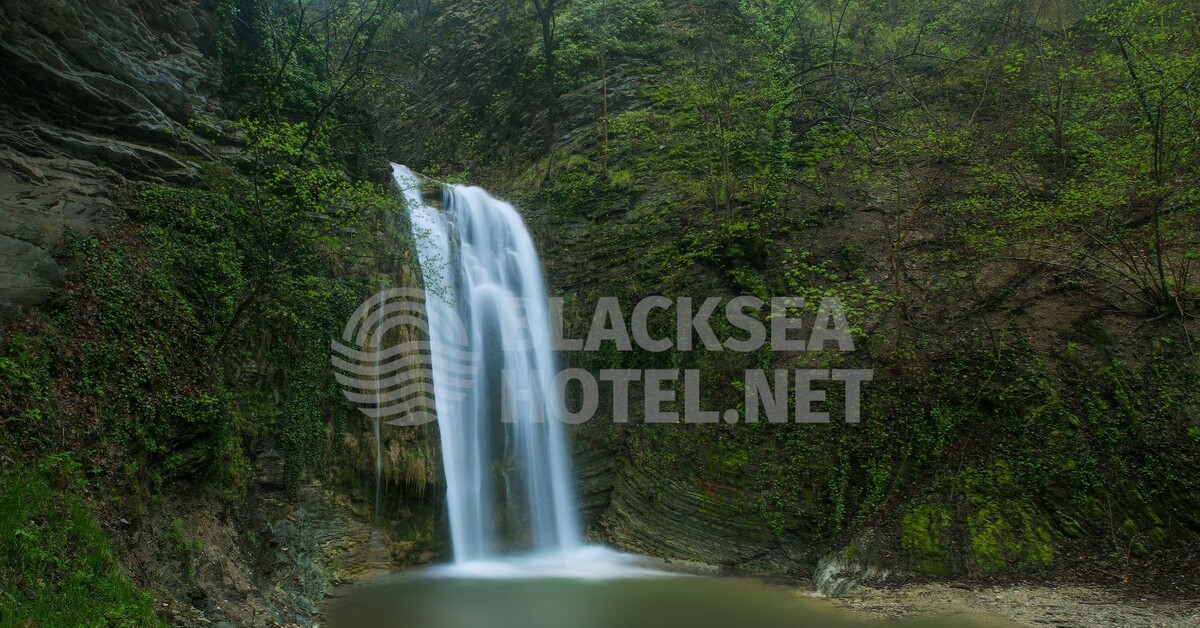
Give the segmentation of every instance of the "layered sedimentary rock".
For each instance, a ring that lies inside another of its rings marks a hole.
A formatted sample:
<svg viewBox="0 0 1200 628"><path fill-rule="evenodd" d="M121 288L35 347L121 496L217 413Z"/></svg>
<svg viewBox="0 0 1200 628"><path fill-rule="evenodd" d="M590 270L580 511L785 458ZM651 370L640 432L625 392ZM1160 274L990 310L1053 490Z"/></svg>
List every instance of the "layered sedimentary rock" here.
<svg viewBox="0 0 1200 628"><path fill-rule="evenodd" d="M625 465L616 472L610 503L599 521L599 527L605 538L622 548L656 556L709 563L729 570L807 576L815 558L812 540L777 535L738 491L717 485L697 485L651 477L642 470Z"/></svg>
<svg viewBox="0 0 1200 628"><path fill-rule="evenodd" d="M216 37L211 11L200 2L164 3L142 0L39 0L35 2L8 1L0 5L0 307L38 305L53 296L64 274L54 258L69 230L107 229L115 220L111 190L125 180L188 180L197 172L189 161L206 153L205 143L190 130L215 106L205 95L213 90L214 65L207 55Z"/></svg>

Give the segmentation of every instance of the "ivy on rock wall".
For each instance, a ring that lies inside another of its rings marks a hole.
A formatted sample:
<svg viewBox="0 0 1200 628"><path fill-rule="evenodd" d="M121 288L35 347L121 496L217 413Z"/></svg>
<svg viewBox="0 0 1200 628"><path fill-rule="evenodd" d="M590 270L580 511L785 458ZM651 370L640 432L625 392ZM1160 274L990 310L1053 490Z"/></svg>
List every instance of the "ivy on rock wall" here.
<svg viewBox="0 0 1200 628"><path fill-rule="evenodd" d="M42 451L75 448L88 452L103 471L158 485L165 477L223 475L222 485L235 491L246 488L244 443L268 435L281 436L293 482L302 470L319 468L331 418L345 412L327 366L329 342L373 284L387 217L401 210L390 194L366 184L346 182L338 171L295 161L302 136L285 126L255 142L250 177L222 173L210 188L176 188L160 185L133 187L127 196L129 220L107 236L76 236L68 253L69 286L63 309L43 318L41 332L50 337L7 342L8 360L16 369L26 342L38 342L46 367L12 375L30 380L30 394L12 400L14 416L38 417L22 423L16 437ZM55 436L54 424L71 426Z"/></svg>
<svg viewBox="0 0 1200 628"><path fill-rule="evenodd" d="M170 146L126 148L123 128L109 131L127 161L146 157L179 169L168 171L122 163L121 175L97 166L87 194L111 192L112 212L86 232L70 232L56 261L66 269L65 289L54 301L0 321L0 515L24 532L4 536L0 624L74 625L96 620L115 625L155 625L146 597L132 589L109 554L102 529L86 521L152 521L147 512L183 486L223 495L225 504L244 515L258 454L273 450L283 457L284 483L292 489L312 477L337 477L329 468L346 463L332 454L348 427L363 421L337 389L329 366L329 340L338 336L354 308L382 282L406 271L410 259L402 207L381 175L385 168L376 104L390 97L377 72L385 41L402 25L398 2L215 1L168 12L203 39L203 53L189 47L179 64L188 84L205 87L192 106L171 107ZM419 485L410 488L418 495L433 481L424 430L412 437L414 452L395 456ZM189 549L182 522L170 530L140 529ZM70 480L63 484L40 470L56 460L71 466ZM63 133L95 128L94 120L61 119ZM140 6L113 5L113 14L140 16L154 12ZM162 95L153 90L144 105L152 111L121 114L132 121L158 112L150 103ZM103 45L152 45L119 39L125 32L106 32ZM173 50L148 51L153 60L175 59ZM177 22L147 19L152 30ZM61 559L44 564L46 554L61 549ZM125 84L98 71L92 74L115 85ZM173 590L170 582L154 582L156 590ZM415 556L425 551L419 542L409 549ZM409 536L429 541L427 530Z"/></svg>
<svg viewBox="0 0 1200 628"><path fill-rule="evenodd" d="M518 201L545 256L548 281L564 298L568 334L582 338L600 297L618 297L627 311L644 296L837 296L846 306L859 350L850 355L619 350L610 343L563 359L582 368L700 368L702 408L742 408L744 369L873 367L876 379L864 387L863 424L795 425L605 425L607 408L576 434L589 448L612 452L615 481L586 480L614 493L612 510L595 513L597 531L653 551L688 544L655 536L698 534L695 520L661 533L652 502L621 491L656 489L626 474L658 478L681 510L736 510L772 532L758 549L792 556L745 567L802 571L867 528L882 531L896 568L946 575L1037 569L1058 558L1058 547L1080 543L1119 563L1196 536L1197 485L1180 473L1198 462L1196 418L1197 206L1196 12L1186 3L1169 1L834 3L777 1L667 2L581 0L551 4L553 31L542 29L545 12L518 2L497 13L469 3L427 3L410 14L422 27L400 37L420 63L396 58L397 71L421 97L398 104L408 135L390 139L418 170L462 172ZM673 314L650 317L651 337L674 336ZM455 46L450 27L469 29L478 47Z"/></svg>

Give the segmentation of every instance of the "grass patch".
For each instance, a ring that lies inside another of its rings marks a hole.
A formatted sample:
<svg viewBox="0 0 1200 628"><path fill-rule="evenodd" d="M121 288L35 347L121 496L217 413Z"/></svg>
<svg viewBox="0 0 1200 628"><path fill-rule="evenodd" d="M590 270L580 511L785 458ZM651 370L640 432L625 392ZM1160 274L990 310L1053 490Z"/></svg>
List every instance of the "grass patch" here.
<svg viewBox="0 0 1200 628"><path fill-rule="evenodd" d="M58 459L39 470L18 469L0 479L0 627L33 626L165 626L155 615L151 596L135 587L122 572L103 531L97 526L80 501L68 492L77 479L71 468Z"/></svg>

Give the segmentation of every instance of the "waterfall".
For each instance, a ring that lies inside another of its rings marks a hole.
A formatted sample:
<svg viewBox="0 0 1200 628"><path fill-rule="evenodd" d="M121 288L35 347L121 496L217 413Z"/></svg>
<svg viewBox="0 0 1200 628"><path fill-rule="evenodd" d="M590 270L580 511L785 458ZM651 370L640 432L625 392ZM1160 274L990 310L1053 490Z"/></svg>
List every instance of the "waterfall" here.
<svg viewBox="0 0 1200 628"><path fill-rule="evenodd" d="M565 555L582 547L564 426L557 418L560 406L554 387L555 359L550 341L548 303L540 262L529 233L515 208L477 187L449 185L443 189L443 210L425 203L418 186L421 179L407 167L393 163L393 175L406 200L426 292L426 314L429 322L434 394L447 486L447 503L455 563L487 561L520 549L536 555ZM471 356L471 369L459 369L444 348L461 346L453 331L464 333ZM457 396L450 384L465 375L470 375L470 384ZM501 422L506 397L512 420Z"/></svg>

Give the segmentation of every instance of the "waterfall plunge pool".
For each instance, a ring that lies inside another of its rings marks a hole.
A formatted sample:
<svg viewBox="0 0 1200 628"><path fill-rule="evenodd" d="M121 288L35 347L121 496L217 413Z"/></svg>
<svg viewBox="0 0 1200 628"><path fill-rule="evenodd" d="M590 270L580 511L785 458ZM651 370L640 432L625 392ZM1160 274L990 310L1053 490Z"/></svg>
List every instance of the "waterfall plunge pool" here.
<svg viewBox="0 0 1200 628"><path fill-rule="evenodd" d="M551 575L557 570L564 574L587 568L587 564L567 562L556 565L550 557L541 566L531 557L530 562L498 561L490 565L437 567L426 571L402 572L351 587L326 605L327 626L338 628L594 628L754 628L845 627L878 625L855 620L825 603L792 591L734 579L670 575L650 568L627 565L619 572L579 571L577 575Z"/></svg>
<svg viewBox="0 0 1200 628"><path fill-rule="evenodd" d="M422 198L419 175L404 166L392 164L397 188L405 198L422 273L430 335L432 374L444 466L454 563L443 566L389 575L345 589L325 606L328 625L350 627L457 628L631 628L668 626L757 628L861 625L799 593L744 581L672 574L646 559L584 544L578 518L566 440L558 420L533 421L528 415L510 425L497 425L504 373L553 374L556 359L548 346L503 351L503 339L521 333L523 323L508 306L520 297L528 322L549 325L548 301L540 264L533 242L516 208L476 187L451 185L443 187L443 210L430 206ZM493 506L501 495L511 521L523 524L516 534L527 541L526 555L506 555ZM542 416L549 417L560 407L550 380L540 382ZM507 461L501 474L494 471L496 460ZM457 365L453 357L464 354L471 356Z"/></svg>

